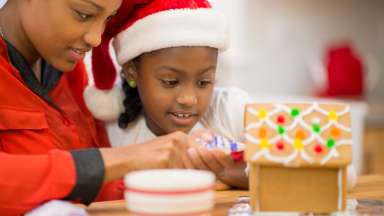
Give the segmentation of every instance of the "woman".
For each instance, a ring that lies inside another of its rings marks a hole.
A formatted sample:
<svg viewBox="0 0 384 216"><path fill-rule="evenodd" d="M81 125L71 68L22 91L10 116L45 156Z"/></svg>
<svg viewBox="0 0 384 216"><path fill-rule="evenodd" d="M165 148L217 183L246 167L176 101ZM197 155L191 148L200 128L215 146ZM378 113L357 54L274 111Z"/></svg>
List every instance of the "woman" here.
<svg viewBox="0 0 384 216"><path fill-rule="evenodd" d="M19 215L49 199L66 199L80 201L87 204L93 201L104 183L121 177L127 172L138 169L155 168L186 167L190 162L186 153L189 143L187 136L180 132L161 137L139 145L129 145L125 147L110 149L108 142L103 125L92 118L82 101L82 92L87 81L82 60L86 52L99 45L105 24L116 12L119 7L133 8L136 1L106 0L9 0L0 11L0 143L0 212L4 215ZM136 0L138 4L145 1Z"/></svg>

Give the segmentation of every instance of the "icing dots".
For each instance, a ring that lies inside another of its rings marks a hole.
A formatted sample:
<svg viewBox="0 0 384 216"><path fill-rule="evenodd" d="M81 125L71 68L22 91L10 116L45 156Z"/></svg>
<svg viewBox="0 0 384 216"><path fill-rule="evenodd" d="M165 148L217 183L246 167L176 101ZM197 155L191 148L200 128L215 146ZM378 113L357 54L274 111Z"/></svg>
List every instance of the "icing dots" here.
<svg viewBox="0 0 384 216"><path fill-rule="evenodd" d="M320 144L316 144L314 148L315 153L320 154L322 154L324 151L324 147Z"/></svg>
<svg viewBox="0 0 384 216"><path fill-rule="evenodd" d="M330 130L330 133L331 137L335 138L339 138L341 135L341 131L340 129L336 127L332 127Z"/></svg>
<svg viewBox="0 0 384 216"><path fill-rule="evenodd" d="M262 126L264 127L260 127L258 132L259 138L266 138L267 136L267 131L266 127Z"/></svg>
<svg viewBox="0 0 384 216"><path fill-rule="evenodd" d="M314 123L313 122L312 127L313 132L318 134L322 131L321 130L320 124L316 123Z"/></svg>
<svg viewBox="0 0 384 216"><path fill-rule="evenodd" d="M277 129L278 134L280 135L284 135L285 133L285 128L281 126L278 126Z"/></svg>
<svg viewBox="0 0 384 216"><path fill-rule="evenodd" d="M304 144L303 144L302 140L298 139L295 139L294 142L294 146L295 150L300 151L304 148Z"/></svg>
<svg viewBox="0 0 384 216"><path fill-rule="evenodd" d="M261 120L266 118L267 117L267 113L265 109L266 108L260 108L258 114L258 118L261 119Z"/></svg>
<svg viewBox="0 0 384 216"><path fill-rule="evenodd" d="M332 111L329 112L328 115L329 120L333 121L337 121L338 120L338 116L336 112L332 110Z"/></svg>
<svg viewBox="0 0 384 216"><path fill-rule="evenodd" d="M264 139L266 138L260 140L260 148L263 149L269 149L270 145L269 141L267 140L269 139Z"/></svg>
<svg viewBox="0 0 384 216"><path fill-rule="evenodd" d="M330 138L327 140L327 148L329 148L329 149L334 147L336 143L334 139Z"/></svg>
<svg viewBox="0 0 384 216"><path fill-rule="evenodd" d="M283 151L285 149L285 145L284 141L280 140L282 141L277 142L276 145L276 149L280 151Z"/></svg>
<svg viewBox="0 0 384 216"><path fill-rule="evenodd" d="M295 138L300 140L304 140L306 138L306 134L304 130L300 129L298 129L295 133Z"/></svg>
<svg viewBox="0 0 384 216"><path fill-rule="evenodd" d="M284 116L282 115L278 115L276 119L277 124L281 125L285 124L286 120Z"/></svg>
<svg viewBox="0 0 384 216"><path fill-rule="evenodd" d="M295 118L299 116L300 114L300 109L296 108L292 108L291 112L291 116Z"/></svg>

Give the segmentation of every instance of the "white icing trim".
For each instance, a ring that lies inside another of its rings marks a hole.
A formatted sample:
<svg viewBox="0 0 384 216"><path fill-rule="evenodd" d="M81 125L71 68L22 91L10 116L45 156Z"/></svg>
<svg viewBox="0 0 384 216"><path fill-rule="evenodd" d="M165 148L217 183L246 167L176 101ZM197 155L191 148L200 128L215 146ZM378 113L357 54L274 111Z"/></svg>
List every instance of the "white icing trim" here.
<svg viewBox="0 0 384 216"><path fill-rule="evenodd" d="M134 58L144 53L165 48L184 46L207 46L216 48L222 51L227 49L229 42L229 29L224 16L211 8L202 8L198 9L178 9L162 11L145 17L137 21L131 26L117 35L113 42L118 62L121 65Z"/></svg>

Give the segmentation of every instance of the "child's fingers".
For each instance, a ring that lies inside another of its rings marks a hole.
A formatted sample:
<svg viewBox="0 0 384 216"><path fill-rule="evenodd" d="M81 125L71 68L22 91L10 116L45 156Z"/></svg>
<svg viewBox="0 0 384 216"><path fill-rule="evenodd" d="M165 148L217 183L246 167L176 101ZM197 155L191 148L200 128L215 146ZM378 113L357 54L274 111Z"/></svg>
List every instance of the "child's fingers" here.
<svg viewBox="0 0 384 216"><path fill-rule="evenodd" d="M193 169L195 168L190 157L189 158L188 154L186 154L182 156L182 158L185 170L186 169Z"/></svg>
<svg viewBox="0 0 384 216"><path fill-rule="evenodd" d="M213 149L211 150L212 154L219 163L224 167L228 167L233 166L234 163L230 155L227 155L226 153L219 149Z"/></svg>
<svg viewBox="0 0 384 216"><path fill-rule="evenodd" d="M196 149L197 148L189 148L187 153L188 153L189 158L190 158L193 165L196 169L206 170L210 170L209 169L205 163L204 163Z"/></svg>
<svg viewBox="0 0 384 216"><path fill-rule="evenodd" d="M221 180L216 180L215 185L215 190L218 191L229 190L230 188L230 186L220 181Z"/></svg>
<svg viewBox="0 0 384 216"><path fill-rule="evenodd" d="M201 157L204 163L208 166L211 171L217 174L220 174L224 169L224 168L221 164L216 158L212 152L212 151L202 147L201 147L197 149L197 150Z"/></svg>

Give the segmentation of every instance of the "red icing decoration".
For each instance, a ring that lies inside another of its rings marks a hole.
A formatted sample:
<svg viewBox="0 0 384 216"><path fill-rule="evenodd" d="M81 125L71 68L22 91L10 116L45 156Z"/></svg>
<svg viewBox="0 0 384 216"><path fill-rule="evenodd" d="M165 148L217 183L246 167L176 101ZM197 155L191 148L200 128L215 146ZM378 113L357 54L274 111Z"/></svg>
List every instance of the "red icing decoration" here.
<svg viewBox="0 0 384 216"><path fill-rule="evenodd" d="M318 152L318 154L322 153L324 149L323 146L322 146L318 144L317 144L314 149L317 154Z"/></svg>
<svg viewBox="0 0 384 216"><path fill-rule="evenodd" d="M280 124L284 124L285 122L285 117L283 115L279 115L277 118L277 123Z"/></svg>
<svg viewBox="0 0 384 216"><path fill-rule="evenodd" d="M285 146L283 141L279 141L276 145L276 148L281 151L284 150Z"/></svg>
<svg viewBox="0 0 384 216"><path fill-rule="evenodd" d="M237 152L231 152L231 156L235 163L240 163L244 162L244 151L239 151Z"/></svg>

